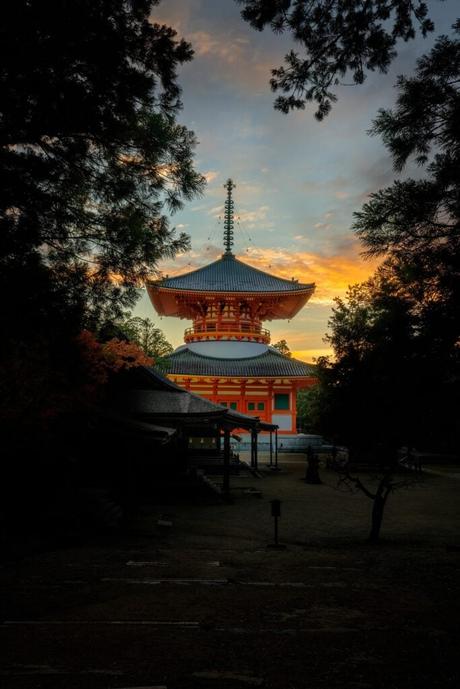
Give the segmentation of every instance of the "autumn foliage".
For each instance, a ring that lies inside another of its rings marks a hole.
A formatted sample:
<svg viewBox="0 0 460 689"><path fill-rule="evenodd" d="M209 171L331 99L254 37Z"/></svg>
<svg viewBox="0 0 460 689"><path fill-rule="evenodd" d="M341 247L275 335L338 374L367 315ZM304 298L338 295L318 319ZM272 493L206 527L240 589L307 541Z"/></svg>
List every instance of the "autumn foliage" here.
<svg viewBox="0 0 460 689"><path fill-rule="evenodd" d="M89 392L94 392L100 387L107 383L111 374L140 366L152 366L154 362L152 358L146 355L136 343L124 341L114 338L105 343L98 342L94 334L87 330L83 330L78 337L77 340L81 355L82 364L86 381L85 389Z"/></svg>
<svg viewBox="0 0 460 689"><path fill-rule="evenodd" d="M72 343L62 343L62 349L49 342L36 342L34 347L20 348L8 359L8 365L0 365L0 424L5 423L10 427L16 423L22 427L26 424L47 427L49 422L55 421L64 415L74 414L89 404L94 404L104 397L111 377L121 371L144 365L149 366L153 365L153 359L145 354L137 344L119 340L114 338L104 343L99 342L91 331L83 330Z"/></svg>

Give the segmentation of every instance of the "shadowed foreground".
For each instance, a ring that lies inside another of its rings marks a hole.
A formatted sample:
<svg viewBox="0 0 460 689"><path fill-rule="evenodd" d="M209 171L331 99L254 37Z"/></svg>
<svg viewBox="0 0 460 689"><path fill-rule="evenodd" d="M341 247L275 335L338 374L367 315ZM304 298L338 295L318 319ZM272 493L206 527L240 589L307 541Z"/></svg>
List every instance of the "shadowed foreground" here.
<svg viewBox="0 0 460 689"><path fill-rule="evenodd" d="M426 474L421 485L390 497L384 519L381 546L366 545L371 504L364 496L337 492L334 474L322 470L323 485L313 487L300 481L306 467L301 459L286 465L286 474L233 479L235 504L177 504L166 498L162 506L145 509L133 533L112 544L100 543L32 555L2 568L3 614L0 629L3 661L1 676L3 688L81 689L144 687L232 689L249 686L294 689L304 687L409 688L458 687L458 603L460 551L458 494L460 477L454 470ZM281 498L280 540L289 547L285 552L265 549L273 534L268 500ZM262 489L261 500L242 491L243 487ZM157 525L161 514L166 525Z"/></svg>

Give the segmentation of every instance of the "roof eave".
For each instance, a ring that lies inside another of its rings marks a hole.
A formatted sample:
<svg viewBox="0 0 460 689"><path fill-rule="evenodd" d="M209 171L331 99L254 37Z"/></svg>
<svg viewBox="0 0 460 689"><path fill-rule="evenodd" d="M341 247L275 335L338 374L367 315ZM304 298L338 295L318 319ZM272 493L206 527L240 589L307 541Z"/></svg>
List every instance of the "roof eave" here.
<svg viewBox="0 0 460 689"><path fill-rule="evenodd" d="M256 289L252 290L210 289L199 289L193 288L171 287L166 286L153 282L148 282L146 288L171 293L188 294L192 295L196 294L200 296L205 295L219 295L226 294L238 296L245 295L289 296L293 296L299 294L313 293L316 287L316 283L307 283L296 284L296 288L291 290L260 290Z"/></svg>

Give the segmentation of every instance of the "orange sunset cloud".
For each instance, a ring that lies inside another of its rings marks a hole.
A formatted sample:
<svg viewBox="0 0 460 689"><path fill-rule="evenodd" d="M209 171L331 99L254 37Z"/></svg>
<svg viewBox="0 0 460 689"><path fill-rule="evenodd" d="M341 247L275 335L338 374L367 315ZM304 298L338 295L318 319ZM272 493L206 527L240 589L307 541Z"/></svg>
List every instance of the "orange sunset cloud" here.
<svg viewBox="0 0 460 689"><path fill-rule="evenodd" d="M352 243L349 253L323 256L306 251L298 251L279 248L251 248L242 256L236 257L254 267L286 279L294 278L302 282L316 284L316 290L309 303L330 305L335 297L343 297L350 285L364 281L370 277L378 265L380 261L364 259L359 255L359 244ZM223 249L211 245L203 247L200 251L195 250L176 258L174 262L164 262L161 267L163 274L176 275L194 270L220 257Z"/></svg>
<svg viewBox="0 0 460 689"><path fill-rule="evenodd" d="M270 272L284 278L289 279L293 277L301 282L316 282L316 290L310 301L319 304L330 304L336 296L343 297L350 285L364 281L369 278L376 268L379 262L375 260L364 260L359 254L358 247L353 247L352 253L345 255L320 256L306 251L291 251L283 249L267 249L251 248L243 259L258 269Z"/></svg>

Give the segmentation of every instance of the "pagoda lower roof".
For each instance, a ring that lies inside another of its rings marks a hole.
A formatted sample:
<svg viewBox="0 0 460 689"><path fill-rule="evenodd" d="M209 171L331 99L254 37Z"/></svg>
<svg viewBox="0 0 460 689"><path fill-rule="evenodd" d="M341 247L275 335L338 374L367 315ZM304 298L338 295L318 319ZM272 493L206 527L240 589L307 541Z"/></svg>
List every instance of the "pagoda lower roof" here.
<svg viewBox="0 0 460 689"><path fill-rule="evenodd" d="M153 287L184 291L201 292L247 293L261 293L261 292L290 294L300 292L313 292L315 287L314 283L307 284L281 278L252 267L239 260L231 253L226 253L218 260L202 268L174 277L167 277L151 283Z"/></svg>
<svg viewBox="0 0 460 689"><path fill-rule="evenodd" d="M164 363L164 373L178 375L225 377L300 378L316 376L315 367L302 361L287 357L275 351L271 348L266 352L260 355L251 357L234 359L210 357L198 354L185 347L168 356Z"/></svg>

